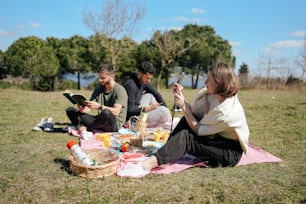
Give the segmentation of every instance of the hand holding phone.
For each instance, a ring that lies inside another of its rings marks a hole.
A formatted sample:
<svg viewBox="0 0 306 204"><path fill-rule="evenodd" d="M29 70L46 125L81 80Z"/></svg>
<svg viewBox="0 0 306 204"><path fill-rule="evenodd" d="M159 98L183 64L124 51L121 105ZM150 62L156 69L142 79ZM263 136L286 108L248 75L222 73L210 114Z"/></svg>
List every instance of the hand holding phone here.
<svg viewBox="0 0 306 204"><path fill-rule="evenodd" d="M178 79L176 83L180 85L181 85L183 78L185 73L183 72L182 72ZM173 111L178 112L176 111L180 111L180 108L178 107L174 104L173 107ZM177 88L181 87L176 85L173 90L174 94L175 93L177 92Z"/></svg>
<svg viewBox="0 0 306 204"><path fill-rule="evenodd" d="M173 88L173 90L174 94L177 90L177 88L181 87L177 85L181 85L184 75L184 72L182 72L175 84Z"/></svg>

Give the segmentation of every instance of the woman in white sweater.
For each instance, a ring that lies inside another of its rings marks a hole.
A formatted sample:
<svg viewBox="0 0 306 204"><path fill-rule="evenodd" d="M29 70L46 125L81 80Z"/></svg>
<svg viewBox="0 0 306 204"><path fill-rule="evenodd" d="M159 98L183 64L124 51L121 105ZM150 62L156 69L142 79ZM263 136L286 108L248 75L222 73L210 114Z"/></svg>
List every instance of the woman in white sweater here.
<svg viewBox="0 0 306 204"><path fill-rule="evenodd" d="M206 87L199 91L191 106L185 99L182 92L183 88L178 84L173 85L173 91L176 105L182 109L184 116L173 131L170 136L166 144L150 157L141 162L144 171L148 172L153 168L160 165L176 161L186 153L190 154L208 162L211 166L216 167L220 166L224 167L229 166L235 166L239 161L243 153L247 151L249 135L249 130L242 105L239 101L237 96L239 89L239 82L232 68L224 63L219 63L208 71L208 79L205 81Z"/></svg>

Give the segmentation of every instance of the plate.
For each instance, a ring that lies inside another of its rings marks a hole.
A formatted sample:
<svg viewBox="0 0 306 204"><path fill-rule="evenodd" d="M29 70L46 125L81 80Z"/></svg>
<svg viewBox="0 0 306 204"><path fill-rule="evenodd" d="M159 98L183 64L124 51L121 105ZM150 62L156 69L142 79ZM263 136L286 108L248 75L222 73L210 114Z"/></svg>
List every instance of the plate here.
<svg viewBox="0 0 306 204"><path fill-rule="evenodd" d="M146 148L158 148L158 149L162 147L163 145L164 144L160 142L150 141L144 141L143 143L143 147Z"/></svg>
<svg viewBox="0 0 306 204"><path fill-rule="evenodd" d="M152 154L154 153L164 145L163 143L152 141L144 141L142 145L143 145L144 152L147 154Z"/></svg>
<svg viewBox="0 0 306 204"><path fill-rule="evenodd" d="M120 134L135 134L135 131L125 128L121 128L118 132Z"/></svg>

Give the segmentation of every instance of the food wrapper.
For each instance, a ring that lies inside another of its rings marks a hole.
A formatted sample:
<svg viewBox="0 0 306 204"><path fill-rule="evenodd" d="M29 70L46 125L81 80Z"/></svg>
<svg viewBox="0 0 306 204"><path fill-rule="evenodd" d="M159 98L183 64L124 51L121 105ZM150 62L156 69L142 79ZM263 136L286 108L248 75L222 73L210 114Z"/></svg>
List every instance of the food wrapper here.
<svg viewBox="0 0 306 204"><path fill-rule="evenodd" d="M99 133L97 134L96 135L96 139L101 141L102 142L102 146L106 148L108 148L112 146L111 135L106 133Z"/></svg>
<svg viewBox="0 0 306 204"><path fill-rule="evenodd" d="M122 145L126 143L128 143L133 146L137 147L142 148L143 138L141 137L137 134L119 134L118 136L120 140L121 144Z"/></svg>
<svg viewBox="0 0 306 204"><path fill-rule="evenodd" d="M158 131L153 133L154 140L155 142L159 142L166 143L169 137L170 132L168 131Z"/></svg>

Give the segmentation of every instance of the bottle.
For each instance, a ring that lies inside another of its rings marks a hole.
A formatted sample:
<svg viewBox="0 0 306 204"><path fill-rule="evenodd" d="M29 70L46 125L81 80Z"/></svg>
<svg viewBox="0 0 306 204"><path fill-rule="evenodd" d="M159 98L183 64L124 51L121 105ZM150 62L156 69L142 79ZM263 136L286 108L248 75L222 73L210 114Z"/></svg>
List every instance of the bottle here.
<svg viewBox="0 0 306 204"><path fill-rule="evenodd" d="M76 159L82 164L87 166L91 166L93 163L92 161L79 145L73 140L72 140L67 143L67 148L70 149L75 159Z"/></svg>

